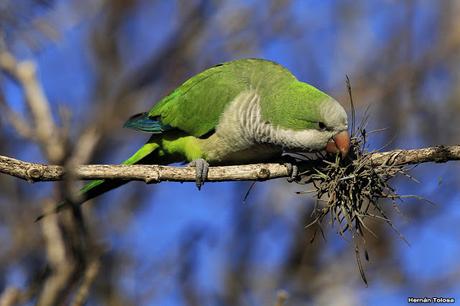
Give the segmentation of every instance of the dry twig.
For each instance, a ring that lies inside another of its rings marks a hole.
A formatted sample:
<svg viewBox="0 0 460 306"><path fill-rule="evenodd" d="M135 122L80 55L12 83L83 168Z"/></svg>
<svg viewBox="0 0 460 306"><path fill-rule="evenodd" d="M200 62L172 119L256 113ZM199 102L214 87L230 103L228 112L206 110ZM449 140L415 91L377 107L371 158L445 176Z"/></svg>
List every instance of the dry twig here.
<svg viewBox="0 0 460 306"><path fill-rule="evenodd" d="M285 290L278 290L277 293L276 300L274 305L277 306L285 306L287 301L289 298L289 293Z"/></svg>

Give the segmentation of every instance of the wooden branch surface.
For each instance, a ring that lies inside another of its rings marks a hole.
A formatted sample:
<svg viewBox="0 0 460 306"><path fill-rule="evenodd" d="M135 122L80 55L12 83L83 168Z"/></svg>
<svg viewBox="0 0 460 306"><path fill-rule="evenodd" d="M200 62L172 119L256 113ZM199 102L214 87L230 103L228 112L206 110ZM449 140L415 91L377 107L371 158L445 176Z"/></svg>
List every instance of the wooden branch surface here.
<svg viewBox="0 0 460 306"><path fill-rule="evenodd" d="M150 165L82 165L75 168L72 173L73 177L84 180L103 179L135 180L150 183L158 183L164 181L175 181L180 182L195 181L195 169L191 167L181 167ZM430 162L445 162L455 160L460 160L460 145L452 146L439 146L407 150L395 150L384 152L376 152L370 153L369 160L372 164L377 165L386 163L396 165L416 164ZM285 165L277 163L257 164L210 167L207 181L240 181L265 180L289 176ZM40 181L55 181L64 179L64 176L69 174L63 166L31 163L0 155L0 172L9 175L33 182Z"/></svg>

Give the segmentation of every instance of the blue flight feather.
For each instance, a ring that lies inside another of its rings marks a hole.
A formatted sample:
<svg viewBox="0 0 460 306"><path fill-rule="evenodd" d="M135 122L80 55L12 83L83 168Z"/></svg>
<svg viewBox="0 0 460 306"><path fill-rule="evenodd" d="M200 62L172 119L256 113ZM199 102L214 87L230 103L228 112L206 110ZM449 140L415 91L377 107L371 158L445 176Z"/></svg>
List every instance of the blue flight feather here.
<svg viewBox="0 0 460 306"><path fill-rule="evenodd" d="M147 113L141 113L131 117L124 125L125 128L129 128L141 131L155 134L159 134L172 129L171 125L165 125L159 120L155 118L150 117Z"/></svg>

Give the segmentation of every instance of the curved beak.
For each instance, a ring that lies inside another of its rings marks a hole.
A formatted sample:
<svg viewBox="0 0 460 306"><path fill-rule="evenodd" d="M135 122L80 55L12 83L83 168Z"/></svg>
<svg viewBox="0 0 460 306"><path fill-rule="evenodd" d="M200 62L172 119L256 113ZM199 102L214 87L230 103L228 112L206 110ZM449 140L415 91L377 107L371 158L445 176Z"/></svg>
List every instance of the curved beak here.
<svg viewBox="0 0 460 306"><path fill-rule="evenodd" d="M330 153L341 153L341 156L344 157L348 154L350 147L350 138L348 132L349 131L341 131L330 139L326 147L326 151Z"/></svg>

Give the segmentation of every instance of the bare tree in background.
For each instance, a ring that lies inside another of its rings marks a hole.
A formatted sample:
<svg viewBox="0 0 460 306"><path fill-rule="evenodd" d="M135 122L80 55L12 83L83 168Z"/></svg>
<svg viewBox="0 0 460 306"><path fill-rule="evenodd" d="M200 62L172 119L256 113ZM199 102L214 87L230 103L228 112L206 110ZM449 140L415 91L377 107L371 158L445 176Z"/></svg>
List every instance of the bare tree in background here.
<svg viewBox="0 0 460 306"><path fill-rule="evenodd" d="M141 275L134 275L139 262L133 251L106 245L107 237L124 231L135 222L135 213L144 209L145 188L140 184L128 189L114 202L100 209L88 204L45 219L43 223L32 223L35 217L64 198L72 202L80 185L72 177L72 171L77 165L107 161L118 157L113 148L127 149L126 134L112 132L119 129L127 115L149 106L188 77L215 63L240 57L271 55L266 49L277 48L302 78L315 85L324 84L344 103L348 99L343 77L324 65L325 57L339 66L348 61L352 62L347 71L354 81L353 91L360 113L372 101L375 127L390 127L377 138L381 146L391 141L390 148L405 148L408 137L416 135L422 145L460 144L458 118L460 111L460 58L459 5L452 1L440 1L430 5L430 28L420 21L420 15L427 12L414 1L368 5L366 1L336 2L323 8L330 18L302 19L297 16L308 8L295 1L282 0L256 1L251 5L232 1L178 0L173 6L174 27L168 30L160 21L152 20L150 34L142 37L153 40L167 30L167 37L143 57L140 64L131 65L134 47L123 44L130 41L130 27L142 10L152 10L161 21L163 1L118 0L72 1L6 0L0 6L0 54L4 69L0 81L0 155L61 165L70 173L66 180L52 186L32 185L4 175L0 175L0 239L2 246L0 253L0 305L20 305L30 303L41 305L149 305L166 295L157 283L172 279L181 303L187 305L331 305L331 295L338 305L360 305L358 290L362 288L351 245L340 248L331 256L325 256L337 239L332 231L325 242L318 237L311 244L312 230L303 228L309 221L313 199L293 196L298 187L280 182L258 183L250 205L242 205L240 197L249 186L245 183L234 183L235 203L226 237L216 236L205 224L183 229L178 239L178 250L169 249L154 260L146 257ZM67 97L51 98L37 68L37 63L47 47L61 45L68 32L84 26L83 52L91 63L90 85L84 113L78 114L76 103L64 108ZM371 225L379 237L367 239L372 261L367 266L371 282L377 280L418 292L428 288L439 288L459 281L460 266L452 267L448 276L424 281L420 288L412 287L410 277L397 257L398 239L381 223L374 221ZM219 288L212 292L200 289L198 266L204 264L200 251L202 244L216 246L219 250ZM266 269L257 259L267 235L280 232L275 228L282 228L290 234L283 244L282 258L276 268ZM425 205L414 205L404 211L414 224L434 217L438 210L427 212ZM460 184L458 172L447 170L450 176L444 188L443 200L453 197ZM372 38L371 24L382 19L386 39ZM140 293L124 284L127 274L139 279L145 288ZM420 33L431 33L425 42ZM430 86L443 89L431 93ZM14 275L20 275L21 282L14 281ZM360 37L368 39L365 45Z"/></svg>

